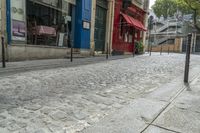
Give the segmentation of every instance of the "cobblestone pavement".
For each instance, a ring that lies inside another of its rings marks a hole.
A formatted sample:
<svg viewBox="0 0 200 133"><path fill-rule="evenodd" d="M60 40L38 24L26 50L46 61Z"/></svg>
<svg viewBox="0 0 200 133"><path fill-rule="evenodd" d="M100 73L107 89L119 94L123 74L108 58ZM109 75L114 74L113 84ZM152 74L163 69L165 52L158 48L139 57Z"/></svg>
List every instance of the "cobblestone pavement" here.
<svg viewBox="0 0 200 133"><path fill-rule="evenodd" d="M87 127L92 125L109 114L117 110L130 103L134 99L152 91L175 78L183 73L185 56L181 54L164 55L160 56L158 54L154 54L150 57L146 55L131 58L116 60L87 65L71 68L61 68L28 72L17 74L10 76L4 77L0 79L0 133L50 133L78 132ZM194 54L191 58L192 67L200 62L200 57Z"/></svg>

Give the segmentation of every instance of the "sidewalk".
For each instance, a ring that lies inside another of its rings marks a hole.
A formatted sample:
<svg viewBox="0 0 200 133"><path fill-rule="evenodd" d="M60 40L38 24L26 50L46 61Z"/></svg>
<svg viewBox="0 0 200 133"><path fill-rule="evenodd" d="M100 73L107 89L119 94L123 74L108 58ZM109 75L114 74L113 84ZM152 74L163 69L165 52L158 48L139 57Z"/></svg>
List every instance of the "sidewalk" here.
<svg viewBox="0 0 200 133"><path fill-rule="evenodd" d="M83 65L96 63L104 61L107 61L106 56L96 56L96 57L78 58L73 58L73 62L70 62L70 59L56 59L38 60L25 61L15 62L7 62L6 64L6 68L2 68L1 64L0 65L0 76L5 76L21 72L36 70L53 69L53 68L66 67L71 67ZM134 56L128 55L120 55L118 56L109 56L108 61L111 60L115 60L119 59L130 58Z"/></svg>
<svg viewBox="0 0 200 133"><path fill-rule="evenodd" d="M190 75L190 82L188 86L183 83L183 76L178 77L169 83L166 84L160 88L150 93L143 96L142 98L136 99L129 105L118 111L113 114L111 114L99 122L92 126L82 131L84 133L199 133L200 131L200 71L200 66L199 66L192 69Z"/></svg>

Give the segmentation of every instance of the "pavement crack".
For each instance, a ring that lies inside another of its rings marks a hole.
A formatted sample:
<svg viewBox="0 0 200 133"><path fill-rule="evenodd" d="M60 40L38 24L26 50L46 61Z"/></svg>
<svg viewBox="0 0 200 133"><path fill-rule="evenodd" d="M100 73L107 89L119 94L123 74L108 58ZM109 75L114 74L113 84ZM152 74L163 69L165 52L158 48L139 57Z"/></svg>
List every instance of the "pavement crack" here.
<svg viewBox="0 0 200 133"><path fill-rule="evenodd" d="M183 133L178 131L177 131L163 127L158 125L152 124L149 125L153 126L158 127L158 128L166 130L171 132L178 133Z"/></svg>
<svg viewBox="0 0 200 133"><path fill-rule="evenodd" d="M183 91L188 89L189 84L190 84L198 77L200 73L199 73L195 75L191 78L191 79L188 84L186 84L172 97L169 102L159 113L153 120L149 123L148 124L140 133L142 133L148 129L152 124L153 126L153 124L158 117L170 106L173 102ZM177 133L179 133L178 131Z"/></svg>

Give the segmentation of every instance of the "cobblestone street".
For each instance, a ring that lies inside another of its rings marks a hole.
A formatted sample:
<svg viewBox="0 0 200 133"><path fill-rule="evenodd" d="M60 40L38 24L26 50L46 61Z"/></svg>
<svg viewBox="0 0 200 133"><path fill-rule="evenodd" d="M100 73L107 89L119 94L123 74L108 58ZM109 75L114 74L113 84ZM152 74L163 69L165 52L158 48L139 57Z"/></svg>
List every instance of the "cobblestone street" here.
<svg viewBox="0 0 200 133"><path fill-rule="evenodd" d="M161 55L154 53L150 58L147 54L130 58L108 61L86 65L68 68L58 68L46 70L42 70L20 73L0 78L0 133L63 133L67 132L71 133L81 131L87 127L91 126L108 115L111 114L127 105L136 98L140 97L153 91L163 85L169 82L178 76L182 76L184 71L185 55L183 54L171 54L169 55L165 54ZM200 64L200 60L199 55L191 55L191 68Z"/></svg>

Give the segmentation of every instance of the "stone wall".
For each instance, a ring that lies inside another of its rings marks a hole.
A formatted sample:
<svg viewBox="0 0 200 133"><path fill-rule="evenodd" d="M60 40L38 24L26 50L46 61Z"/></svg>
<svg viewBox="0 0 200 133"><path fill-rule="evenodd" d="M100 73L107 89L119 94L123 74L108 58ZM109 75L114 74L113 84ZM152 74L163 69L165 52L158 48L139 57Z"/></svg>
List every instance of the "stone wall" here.
<svg viewBox="0 0 200 133"><path fill-rule="evenodd" d="M161 46L162 45L154 46L152 48L152 52L160 52L161 51L161 47L162 47L162 51L164 52L168 52L169 49L169 52L175 52L179 53L182 52L182 39L180 38L176 38L175 40L175 44L164 44Z"/></svg>
<svg viewBox="0 0 200 133"><path fill-rule="evenodd" d="M43 59L50 59L59 58L63 58L68 57L66 56L70 54L70 48L56 47L47 46L25 45L11 45L13 46L8 46L8 61L19 61L26 60ZM76 53L81 51L78 49L74 49L75 54ZM85 53L84 51L84 55L89 55L89 50L88 53Z"/></svg>

